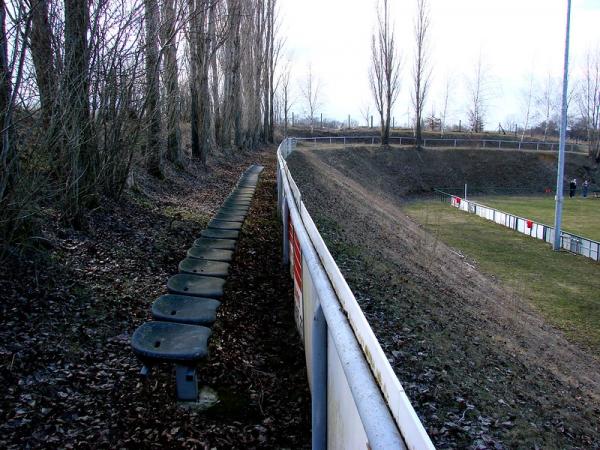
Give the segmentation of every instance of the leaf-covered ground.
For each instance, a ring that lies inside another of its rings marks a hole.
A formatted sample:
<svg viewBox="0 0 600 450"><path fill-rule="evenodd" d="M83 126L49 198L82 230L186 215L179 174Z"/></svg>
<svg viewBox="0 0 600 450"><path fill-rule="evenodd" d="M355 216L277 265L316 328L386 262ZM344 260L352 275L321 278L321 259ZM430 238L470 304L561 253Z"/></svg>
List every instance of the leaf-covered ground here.
<svg viewBox="0 0 600 450"><path fill-rule="evenodd" d="M3 262L0 278L0 448L54 447L69 448L111 447L262 448L303 448L310 445L310 407L303 352L293 324L291 283L280 263L280 230L276 216L274 148L263 152L227 158L205 174L198 168L184 172L171 171L166 181L159 182L138 173L137 186L119 205L107 200L91 214L85 231L67 229L47 220L42 237L48 250ZM220 404L206 412L194 412L176 405L174 379L168 366L159 368L146 382L138 376L140 365L130 349L130 336L137 326L150 319L150 304L165 291L166 280L177 271L177 265L245 167L254 162L266 165L241 237L210 346L211 357L199 372L202 382L219 392Z"/></svg>

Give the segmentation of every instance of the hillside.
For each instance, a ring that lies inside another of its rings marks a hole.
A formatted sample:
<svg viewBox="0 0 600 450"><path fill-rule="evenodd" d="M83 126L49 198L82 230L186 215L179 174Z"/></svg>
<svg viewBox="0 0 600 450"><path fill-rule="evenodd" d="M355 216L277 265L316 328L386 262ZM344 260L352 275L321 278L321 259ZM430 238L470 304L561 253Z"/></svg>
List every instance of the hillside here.
<svg viewBox="0 0 600 450"><path fill-rule="evenodd" d="M441 149L426 149L421 151L395 148L385 149L363 146L353 146L348 149L341 148L319 149L311 150L319 159L364 186L375 189L393 197L401 197L426 193L440 187L459 188L468 182L470 189L488 193L494 192L496 188L515 190L521 190L527 193L541 193L546 188L555 188L557 157L555 153L502 150L462 149L445 150ZM565 177L592 178L592 190L600 180L596 167L586 156L568 153L565 168ZM291 156L290 164L301 164L304 157L300 151Z"/></svg>

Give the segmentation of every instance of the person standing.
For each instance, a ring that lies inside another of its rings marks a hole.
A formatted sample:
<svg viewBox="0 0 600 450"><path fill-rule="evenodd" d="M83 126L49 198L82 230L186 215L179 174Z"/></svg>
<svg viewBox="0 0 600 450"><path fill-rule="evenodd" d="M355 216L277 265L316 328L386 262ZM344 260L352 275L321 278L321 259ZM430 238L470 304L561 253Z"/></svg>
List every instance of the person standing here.
<svg viewBox="0 0 600 450"><path fill-rule="evenodd" d="M569 188L569 194L570 198L573 198L575 196L576 192L577 185L576 178L574 178L570 181Z"/></svg>
<svg viewBox="0 0 600 450"><path fill-rule="evenodd" d="M589 186L589 180L586 179L583 183L582 188L582 195L585 199L587 197Z"/></svg>

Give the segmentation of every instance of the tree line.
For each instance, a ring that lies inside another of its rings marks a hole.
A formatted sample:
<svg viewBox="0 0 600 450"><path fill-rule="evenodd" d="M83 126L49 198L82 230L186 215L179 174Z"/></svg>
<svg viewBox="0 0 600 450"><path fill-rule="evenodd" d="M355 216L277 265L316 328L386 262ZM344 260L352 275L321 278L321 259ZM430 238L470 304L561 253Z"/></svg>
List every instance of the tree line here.
<svg viewBox="0 0 600 450"><path fill-rule="evenodd" d="M390 125L392 109L397 99L401 82L401 64L404 56L397 44L388 0L379 0L376 5L377 20L371 43L371 58L369 70L369 81L373 102L379 117L381 140L384 146L389 143ZM446 80L440 113L436 113L432 107L431 113L425 113L425 106L429 96L432 68L430 40L431 16L429 0L415 0L415 15L413 19L414 48L411 60L410 92L414 116L412 125L416 139L416 147L421 149L423 140L423 125L428 122L432 128L438 127L442 133L447 126L447 116L450 94L454 87L450 79ZM569 125L571 137L587 141L590 156L600 162L600 47L589 51L582 68L577 74L571 73L569 97ZM527 131L542 134L544 140L557 129L560 101L559 84L550 75L538 89L532 75L522 96L522 117L512 118L503 126L499 124L500 131L506 128L520 132L522 141ZM467 118L465 128L476 133L482 132L487 124L490 100L493 95L489 70L481 54L467 79ZM368 124L369 108L364 106L362 114L367 116ZM532 125L537 119L537 125Z"/></svg>
<svg viewBox="0 0 600 450"><path fill-rule="evenodd" d="M134 166L141 166L154 176L165 177L165 161L181 166L185 160L183 133L189 133L190 155L206 167L208 157L217 149L253 149L274 139L275 74L281 42L277 35L276 0L0 0L0 114L2 139L0 149L0 238L6 242L32 233L36 215L49 206L59 212L60 218L74 225L81 225L88 210L104 195L118 198L131 181Z"/></svg>

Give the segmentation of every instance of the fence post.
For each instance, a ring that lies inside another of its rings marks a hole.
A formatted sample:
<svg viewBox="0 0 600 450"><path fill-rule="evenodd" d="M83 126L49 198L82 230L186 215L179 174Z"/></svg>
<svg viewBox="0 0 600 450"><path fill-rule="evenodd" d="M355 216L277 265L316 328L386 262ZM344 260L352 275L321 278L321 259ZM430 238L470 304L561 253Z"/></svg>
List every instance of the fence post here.
<svg viewBox="0 0 600 450"><path fill-rule="evenodd" d="M454 139L454 148L458 147L457 146L457 141L458 140Z"/></svg>
<svg viewBox="0 0 600 450"><path fill-rule="evenodd" d="M327 450L327 387L328 383L327 376L327 325L320 302L314 314L313 323L312 346L313 363L312 364L312 403L311 407L312 425L312 450Z"/></svg>

